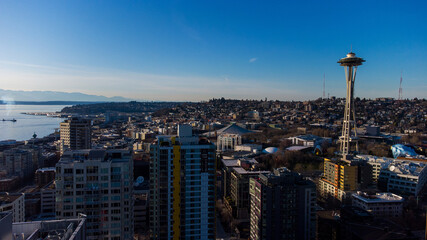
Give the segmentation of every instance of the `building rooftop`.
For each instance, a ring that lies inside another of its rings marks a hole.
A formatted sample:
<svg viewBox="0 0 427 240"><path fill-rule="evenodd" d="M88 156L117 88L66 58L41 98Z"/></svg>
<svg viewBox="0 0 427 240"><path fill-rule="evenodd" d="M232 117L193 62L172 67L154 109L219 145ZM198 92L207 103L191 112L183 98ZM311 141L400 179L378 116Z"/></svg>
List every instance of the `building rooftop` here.
<svg viewBox="0 0 427 240"><path fill-rule="evenodd" d="M234 134L241 135L253 132L253 131L246 129L241 127L236 124L232 124L228 126L218 130L217 132L218 136L220 134Z"/></svg>
<svg viewBox="0 0 427 240"><path fill-rule="evenodd" d="M421 162L414 161L408 160L402 160L382 157L382 158L374 156L368 155L357 155L357 159L361 160L366 161L369 163L380 163L381 165L381 169L387 170L391 172L393 172L397 174L406 175L419 176L421 172L426 166L426 164Z"/></svg>
<svg viewBox="0 0 427 240"><path fill-rule="evenodd" d="M312 147L306 146L292 146L287 148L286 149L286 150L291 151L299 151L304 150Z"/></svg>
<svg viewBox="0 0 427 240"><path fill-rule="evenodd" d="M270 172L268 171L248 171L241 167L233 167L233 170L237 173L241 175L251 174L252 175L265 174Z"/></svg>
<svg viewBox="0 0 427 240"><path fill-rule="evenodd" d="M305 135L301 135L294 137L300 139L307 141L316 141L320 139L321 139L323 138L315 135L309 134Z"/></svg>
<svg viewBox="0 0 427 240"><path fill-rule="evenodd" d="M258 164L258 163L255 159L251 158L252 159L223 159L221 160L225 167L238 167L242 165L242 161L243 162L251 164Z"/></svg>
<svg viewBox="0 0 427 240"><path fill-rule="evenodd" d="M55 167L49 167L45 168L40 168L35 171L37 172L41 172L52 171L56 171Z"/></svg>
<svg viewBox="0 0 427 240"><path fill-rule="evenodd" d="M16 176L12 176L12 177L0 179L0 182L6 182L18 179L20 177Z"/></svg>
<svg viewBox="0 0 427 240"><path fill-rule="evenodd" d="M83 150L78 150L66 151L62 156L59 162L72 162L76 161L81 162L88 160L107 161L112 160L116 161L120 161L122 158L125 162L126 161L130 158L131 154L129 150L123 149L113 149L109 150L97 149L87 149Z"/></svg>
<svg viewBox="0 0 427 240"><path fill-rule="evenodd" d="M210 135L214 136L216 132L217 135L229 134L242 135L249 133L252 133L253 131L246 129L237 125L237 124L234 123L227 126L216 131L214 131L202 134L205 136L210 136Z"/></svg>
<svg viewBox="0 0 427 240"><path fill-rule="evenodd" d="M14 202L14 201L24 195L22 194L13 194L11 195L7 193L3 195L0 195L0 206L4 204L8 204Z"/></svg>
<svg viewBox="0 0 427 240"><path fill-rule="evenodd" d="M380 203L393 202L403 202L404 200L404 198L398 195L391 193L385 192L387 193L377 193L374 195L370 195L364 192L362 192L358 191L357 193L353 193L352 195L353 197L358 199L367 203L377 203L382 202Z"/></svg>
<svg viewBox="0 0 427 240"><path fill-rule="evenodd" d="M37 221L27 222L13 223L12 228L12 232L14 236L26 236L23 238L16 238L24 240L37 239L61 239L66 240L83 239L85 231L86 218L84 216L83 218L62 220L57 220Z"/></svg>

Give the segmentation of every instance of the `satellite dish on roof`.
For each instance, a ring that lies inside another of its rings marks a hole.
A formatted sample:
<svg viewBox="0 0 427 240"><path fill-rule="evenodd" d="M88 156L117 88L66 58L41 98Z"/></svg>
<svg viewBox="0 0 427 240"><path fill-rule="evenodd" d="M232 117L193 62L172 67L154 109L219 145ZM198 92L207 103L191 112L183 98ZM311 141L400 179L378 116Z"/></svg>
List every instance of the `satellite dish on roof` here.
<svg viewBox="0 0 427 240"><path fill-rule="evenodd" d="M391 171L394 171L395 169L395 165L394 167L393 165L389 167L390 172Z"/></svg>
<svg viewBox="0 0 427 240"><path fill-rule="evenodd" d="M142 176L138 176L136 180L138 183L143 183L144 181L144 177Z"/></svg>
<svg viewBox="0 0 427 240"><path fill-rule="evenodd" d="M144 177L142 176L138 176L135 182L134 183L135 188L136 187L143 183L144 181Z"/></svg>

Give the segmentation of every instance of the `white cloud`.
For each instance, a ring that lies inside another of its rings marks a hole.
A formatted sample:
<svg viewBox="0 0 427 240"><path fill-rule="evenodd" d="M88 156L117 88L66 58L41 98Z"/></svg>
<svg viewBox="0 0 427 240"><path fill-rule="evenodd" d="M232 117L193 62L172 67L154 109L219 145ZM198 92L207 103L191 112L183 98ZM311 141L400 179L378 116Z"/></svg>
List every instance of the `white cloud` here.
<svg viewBox="0 0 427 240"><path fill-rule="evenodd" d="M248 62L252 63L256 61L258 59L255 57L248 60L250 61Z"/></svg>

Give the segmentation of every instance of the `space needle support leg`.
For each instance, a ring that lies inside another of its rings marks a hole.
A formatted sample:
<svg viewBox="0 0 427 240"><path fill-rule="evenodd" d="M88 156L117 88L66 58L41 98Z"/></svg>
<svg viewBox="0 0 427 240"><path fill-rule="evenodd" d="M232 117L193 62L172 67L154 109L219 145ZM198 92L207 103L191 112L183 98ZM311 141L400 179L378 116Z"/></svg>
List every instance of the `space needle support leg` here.
<svg viewBox="0 0 427 240"><path fill-rule="evenodd" d="M357 68L357 66L355 66L352 80L352 108L353 122L353 126L354 134L356 141L356 152L360 151L359 150L359 147L357 137L357 130L356 121L355 108L354 91L354 84L356 76Z"/></svg>

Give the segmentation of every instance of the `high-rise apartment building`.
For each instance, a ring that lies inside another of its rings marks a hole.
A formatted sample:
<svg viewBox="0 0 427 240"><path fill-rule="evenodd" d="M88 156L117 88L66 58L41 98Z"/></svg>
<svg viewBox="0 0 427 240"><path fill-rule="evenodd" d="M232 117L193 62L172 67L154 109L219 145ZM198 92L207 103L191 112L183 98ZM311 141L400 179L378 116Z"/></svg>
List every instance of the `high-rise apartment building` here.
<svg viewBox="0 0 427 240"><path fill-rule="evenodd" d="M153 239L215 239L215 177L216 173L215 146L206 139L193 136L191 126L179 125L177 136L158 136L156 141L151 146L150 177L150 229Z"/></svg>
<svg viewBox="0 0 427 240"><path fill-rule="evenodd" d="M91 147L91 121L87 119L83 119L74 117L66 120L60 124L60 150L62 155L66 149L71 149L69 150L90 149Z"/></svg>
<svg viewBox="0 0 427 240"><path fill-rule="evenodd" d="M132 239L133 233L133 164L130 151L126 150L76 150L65 152L56 166L56 217L59 219L66 219L78 217L80 213L87 215L87 239L107 239L111 240L128 239Z"/></svg>
<svg viewBox="0 0 427 240"><path fill-rule="evenodd" d="M328 159L324 158L324 175L319 181L319 191L321 196L326 199L330 196L338 200L343 201L346 197L350 197L346 194L351 191L354 191L365 188L372 182L372 167L364 161L360 160L344 161L335 159L335 160Z"/></svg>
<svg viewBox="0 0 427 240"><path fill-rule="evenodd" d="M231 201L226 201L230 204L233 211L232 214L233 217L241 222L245 221L248 222L249 220L250 196L249 193L249 181L251 177L256 177L262 173L268 173L268 171L248 171L241 167L234 167L231 172L230 187L230 193Z"/></svg>
<svg viewBox="0 0 427 240"><path fill-rule="evenodd" d="M273 173L264 174L260 174L258 178L250 178L250 194L251 198L250 217L250 239L253 240L269 239L273 240L294 239L304 240L315 239L316 223L316 211L315 207L316 199L316 187L313 182L304 178L299 174L291 171L286 168L274 169Z"/></svg>

